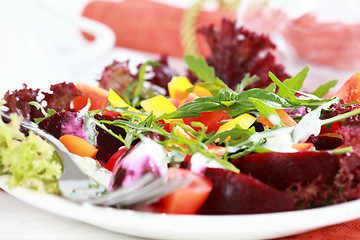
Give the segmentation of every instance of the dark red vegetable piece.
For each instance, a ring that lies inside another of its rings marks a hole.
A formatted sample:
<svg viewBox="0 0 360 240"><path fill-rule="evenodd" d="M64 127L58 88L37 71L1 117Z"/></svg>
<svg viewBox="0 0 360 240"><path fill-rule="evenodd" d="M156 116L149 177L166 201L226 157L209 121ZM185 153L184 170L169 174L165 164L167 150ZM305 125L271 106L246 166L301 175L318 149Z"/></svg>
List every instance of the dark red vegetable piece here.
<svg viewBox="0 0 360 240"><path fill-rule="evenodd" d="M286 153L274 152L270 152L246 155L240 158L232 160L232 163L239 168L242 173L250 174L250 175L271 186L282 189L286 188L295 183L307 183L319 177L326 181L332 180L338 171L339 167L339 163L337 155L332 154L326 151L309 151L305 152Z"/></svg>
<svg viewBox="0 0 360 240"><path fill-rule="evenodd" d="M43 120L38 124L40 128L44 130L52 135L57 138L59 138L64 135L73 135L87 140L88 136L84 131L84 127L85 119L83 118L78 119L78 113L69 111L63 112L58 112L50 117Z"/></svg>
<svg viewBox="0 0 360 240"><path fill-rule="evenodd" d="M294 199L285 193L268 186L253 178L244 174L239 174L225 169L207 168L203 174L213 182L213 189L208 198L199 211L200 214L243 214L264 213L285 211L294 210Z"/></svg>
<svg viewBox="0 0 360 240"><path fill-rule="evenodd" d="M107 162L111 157L113 154L117 152L120 147L124 145L122 142L100 127L96 126L95 128L98 133L96 140L96 146L99 150L96 156L95 155L95 159L99 161L102 166L105 166ZM113 125L108 124L104 124L106 127L116 134L120 135L124 138L125 138L126 132L123 128ZM113 121L118 118L112 116L104 115L97 115L94 117L98 120L104 120Z"/></svg>
<svg viewBox="0 0 360 240"><path fill-rule="evenodd" d="M336 133L332 132L334 133L324 133L317 136L312 136L306 141L313 143L316 149L319 150L329 150L334 149L340 146L344 143L344 137L340 134Z"/></svg>

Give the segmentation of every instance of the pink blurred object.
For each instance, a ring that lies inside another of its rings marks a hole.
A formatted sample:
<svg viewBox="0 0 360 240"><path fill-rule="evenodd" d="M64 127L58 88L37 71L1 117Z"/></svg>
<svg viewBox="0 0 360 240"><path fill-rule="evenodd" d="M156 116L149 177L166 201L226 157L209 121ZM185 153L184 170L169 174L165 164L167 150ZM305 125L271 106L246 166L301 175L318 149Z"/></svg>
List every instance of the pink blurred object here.
<svg viewBox="0 0 360 240"><path fill-rule="evenodd" d="M323 65L332 66L341 69L349 69L360 68L360 46L359 42L360 38L360 24L347 24L339 22L330 22L320 23L317 19L315 15L310 14L306 14L296 19L288 22L282 33L286 40L294 49L298 56L306 60Z"/></svg>
<svg viewBox="0 0 360 240"><path fill-rule="evenodd" d="M354 22L345 22L340 19L328 20L320 20L320 15L313 12L302 14L292 19L285 10L267 6L248 9L243 17L243 23L246 28L257 32L272 35L281 35L290 49L304 62L317 64L336 68L340 70L346 70L360 68L360 46L359 42L360 36L360 23Z"/></svg>

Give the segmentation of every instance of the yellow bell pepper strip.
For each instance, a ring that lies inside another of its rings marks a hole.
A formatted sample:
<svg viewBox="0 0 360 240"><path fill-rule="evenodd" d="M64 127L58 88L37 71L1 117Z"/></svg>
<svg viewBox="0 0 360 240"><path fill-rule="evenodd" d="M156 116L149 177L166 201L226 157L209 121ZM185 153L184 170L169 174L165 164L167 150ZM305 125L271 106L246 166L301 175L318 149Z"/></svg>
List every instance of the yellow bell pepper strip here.
<svg viewBox="0 0 360 240"><path fill-rule="evenodd" d="M213 95L210 91L203 87L198 85L193 86L193 84L189 81L187 77L184 77L174 76L168 84L169 95L171 99L177 99L182 100L187 98L190 92L188 90L191 88L193 88L191 92L197 96L199 97L208 96L213 96Z"/></svg>
<svg viewBox="0 0 360 240"><path fill-rule="evenodd" d="M218 133L223 131L232 129L237 125L239 125L241 128L246 129L250 128L250 127L256 120L257 119L253 116L249 114L245 113L227 122L221 126L220 127L217 132Z"/></svg>
<svg viewBox="0 0 360 240"><path fill-rule="evenodd" d="M131 106L124 101L114 90L110 89L108 99L110 103L111 103L113 107L125 108L126 106L128 109L128 111L137 112L141 113L141 111ZM146 117L147 116L142 115L138 115L143 121ZM126 113L122 113L122 115L127 115Z"/></svg>
<svg viewBox="0 0 360 240"><path fill-rule="evenodd" d="M162 115L166 113L170 113L176 111L177 109L167 98L161 95L160 95L141 101L140 103L141 107L148 113L154 112L153 113L156 117L160 117Z"/></svg>
<svg viewBox="0 0 360 240"><path fill-rule="evenodd" d="M174 76L168 84L168 86L169 94L170 98L179 99L181 100L187 97L189 93L189 92L186 91L194 85L189 81L187 77Z"/></svg>
<svg viewBox="0 0 360 240"><path fill-rule="evenodd" d="M199 97L209 96L213 96L213 95L210 91L203 87L198 85L195 85L192 91L192 93L196 94Z"/></svg>

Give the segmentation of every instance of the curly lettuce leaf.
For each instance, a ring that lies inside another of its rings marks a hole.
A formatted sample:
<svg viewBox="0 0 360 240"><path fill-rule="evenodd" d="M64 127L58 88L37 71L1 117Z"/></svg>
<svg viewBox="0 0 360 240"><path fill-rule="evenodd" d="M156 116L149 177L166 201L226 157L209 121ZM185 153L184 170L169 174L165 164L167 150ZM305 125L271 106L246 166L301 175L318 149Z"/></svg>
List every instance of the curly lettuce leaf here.
<svg viewBox="0 0 360 240"><path fill-rule="evenodd" d="M11 174L10 178L7 185L11 188L19 186L30 188L46 193L59 194L58 183L62 173L62 163L53 146L52 146L31 131L27 137L20 131L20 118L13 115L13 120L8 124L4 123L0 117L0 174Z"/></svg>

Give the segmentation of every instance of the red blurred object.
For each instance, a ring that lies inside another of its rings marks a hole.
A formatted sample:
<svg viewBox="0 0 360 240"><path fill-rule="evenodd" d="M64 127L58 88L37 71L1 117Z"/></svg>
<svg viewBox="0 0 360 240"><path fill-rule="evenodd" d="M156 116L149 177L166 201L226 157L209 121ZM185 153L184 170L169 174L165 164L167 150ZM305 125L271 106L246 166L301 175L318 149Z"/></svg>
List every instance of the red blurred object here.
<svg viewBox="0 0 360 240"><path fill-rule="evenodd" d="M144 0L125 0L120 2L104 1L94 1L89 3L83 10L83 16L103 23L110 27L115 33L117 39L116 46L157 53L162 53L177 57L183 57L184 51L181 41L180 30L183 17L186 10L172 6L155 2ZM197 19L197 27L213 24L219 28L223 17L235 21L236 13L232 11L218 11L214 12L208 11L201 11ZM204 39L198 34L197 36L201 53L206 57L210 51L205 43L203 44ZM90 40L94 37L85 34L86 38Z"/></svg>

